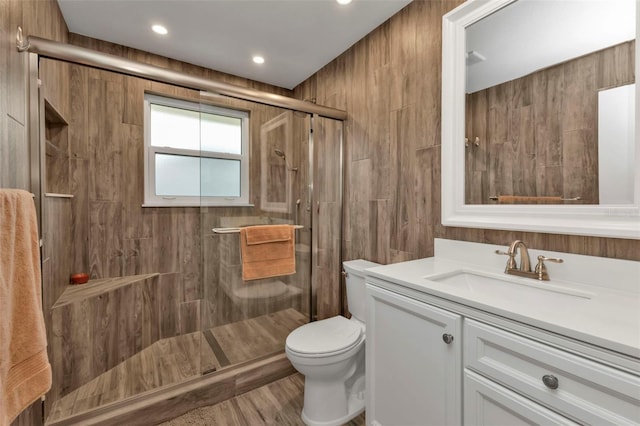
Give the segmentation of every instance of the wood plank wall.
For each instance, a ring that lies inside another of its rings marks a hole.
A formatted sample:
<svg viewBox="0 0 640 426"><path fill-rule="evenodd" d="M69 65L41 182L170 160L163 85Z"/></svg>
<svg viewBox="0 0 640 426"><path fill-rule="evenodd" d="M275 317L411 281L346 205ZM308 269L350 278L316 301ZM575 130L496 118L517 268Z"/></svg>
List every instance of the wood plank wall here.
<svg viewBox="0 0 640 426"><path fill-rule="evenodd" d="M71 224L71 199L67 198L45 197L43 209L44 214L42 222L43 231L41 237L44 243L42 249L43 308L49 340L51 337L51 308L69 285L71 265L71 235L69 231Z"/></svg>
<svg viewBox="0 0 640 426"><path fill-rule="evenodd" d="M71 73L73 112L70 121L70 141L72 153L72 192L80 194L74 200L74 245L86 247L75 254L74 269L90 271L93 278L99 278L150 272L181 272L190 274L187 285L188 300L199 299L202 293L197 284L200 266L198 239L201 225L199 208L141 208L143 201L143 99L145 91L200 101L199 92L73 65ZM194 75L257 88L283 94L287 91L121 46L71 34L70 43ZM254 124L276 115L283 110L241 101L220 98L219 105L249 110ZM259 209L209 209L213 217L236 216L260 216ZM251 202L260 206L259 182L253 181L251 187ZM252 162L251 176L255 179L260 175L260 163ZM251 158L260 158L259 144L253 143ZM252 140L259 141L259 127L250 129ZM206 219L206 229L220 224L214 220Z"/></svg>
<svg viewBox="0 0 640 426"><path fill-rule="evenodd" d="M27 112L27 64L28 54L16 52L15 39L17 27L21 26L25 35L35 35L66 43L68 34L67 27L56 1L14 0L0 0L0 187L15 188L30 190L29 151ZM45 96L57 104L61 112L68 112L67 94L68 90L67 77L67 65L62 63L42 68L41 75L59 82L59 84L45 88ZM38 401L17 418L13 424L34 426L42 423L42 404ZM45 282L60 272L43 256L43 278ZM54 296L45 292L45 298ZM64 259L59 259L57 263L64 263ZM60 199L53 203L60 205ZM43 212L47 209L43 205ZM59 219L64 222L64 218Z"/></svg>
<svg viewBox="0 0 640 426"><path fill-rule="evenodd" d="M143 100L145 91L200 102L200 92L70 64L70 114L68 118L70 191L74 196L71 202L72 270L88 272L95 279L151 273L177 273L172 286L158 286L155 297L165 305L163 316L175 319L170 330L160 337L167 337L199 330L201 325L206 328L287 307L305 305L301 300L301 294L256 308L248 305L259 303L250 299L238 302L228 297L221 285L221 272L221 257L237 256L238 244L225 251L224 240L210 230L214 227L227 226L225 220L235 219L237 225L291 219L292 213L265 213L260 210L260 160L251 162L250 200L256 207L230 208L143 208L144 170ZM141 61L172 67L191 74L209 76L212 72L186 64L179 63L122 47L71 34L70 38L74 43ZM282 109L243 101L220 98L215 104L249 111L251 119L250 136L251 158L260 159L260 124L282 113ZM89 368L81 378L60 379L58 396L62 396L101 372L103 368ZM100 315L100 309L111 306L111 298L105 297L87 305L86 315ZM130 348L119 348L111 358L120 362L126 354L135 353L140 345ZM67 346L65 359L75 359L83 355ZM71 328L60 328L67 340L75 342ZM101 345L101 340L88 335L89 346ZM123 311L118 319L127 323ZM108 362L102 367L111 368L114 363ZM131 310L128 315L135 316L135 311ZM43 58L45 65L52 61Z"/></svg>
<svg viewBox="0 0 640 426"><path fill-rule="evenodd" d="M341 313L341 295L339 290L341 281L340 244L341 211L340 206L340 142L343 130L343 122L324 118L315 118L313 136L315 164L314 175L314 204L313 208L315 235L314 245L313 274L312 278L316 292L317 308L317 315L319 319L332 317Z"/></svg>
<svg viewBox="0 0 640 426"><path fill-rule="evenodd" d="M110 369L159 340L180 334L180 319L178 315L180 304L178 274L169 273L165 274L149 274L130 278L128 283L108 291L94 291L89 296L83 295L58 304L51 310L48 330L49 334L50 360L52 365L53 383L52 390L47 396L47 414L55 401ZM145 364L139 368L149 368ZM109 279L103 285L109 285Z"/></svg>
<svg viewBox="0 0 640 426"><path fill-rule="evenodd" d="M25 35L35 35L65 42L67 38L68 31L56 1L14 0L0 0L0 94L0 167L0 187L19 188L29 190L29 175L28 158L26 84L27 54L17 53L15 42L17 27L21 26ZM58 102L63 110L66 106L62 101L66 96L68 86L65 81L66 64L61 63L41 71L45 74L60 79L62 85L46 89L46 96Z"/></svg>
<svg viewBox="0 0 640 426"><path fill-rule="evenodd" d="M640 260L640 242L629 240L546 234L443 227L440 222L440 108L441 16L460 3L456 0L427 1L416 0L295 89L295 96L301 99L317 98L318 103L345 109L349 112L345 138L347 144L345 205L346 209L343 241L344 259L364 258L385 264L433 255L433 237L502 244L521 238L534 248L610 257ZM0 84L6 96L0 97L0 185L29 188L23 165L27 164L26 152L24 62L13 46L15 26L21 23L26 33L61 41L68 39L67 30L55 1L24 1L0 0L0 48ZM93 271L103 274L124 271L140 272L146 268L138 253L154 249L147 234L154 226L180 232L182 226L195 227L195 220L188 226L171 214L157 212L155 218L127 222L127 232L120 235L94 244L95 251L105 255L92 261L90 250L78 251L73 256L73 265L94 265ZM74 203L95 206L93 212L74 213L72 225L80 240L74 238L73 245L88 246L91 222L96 230L107 231L122 222L122 214L113 208L115 192L88 177L87 164L95 154L86 151L90 134L80 133L70 137L70 143L78 147L70 182L88 181L87 188L75 194ZM72 43L154 64L285 95L291 92L126 48L72 35ZM43 67L45 80L60 81L57 85L46 85L47 96L66 117L88 117L88 109L71 110L64 95L70 93L86 100L88 85L82 72L64 78L66 64L51 64ZM183 259L192 262L187 255L178 253L180 245L170 244L168 238L158 247L168 261L159 268L174 269ZM118 89L106 77L96 89L111 97L119 91L127 98L132 92L128 86ZM128 153L111 148L107 155L139 158L140 152ZM141 114L124 106L121 114L139 121ZM188 298L192 301L201 295L188 279ZM335 298L339 288L335 285L319 298ZM113 175L113 184L121 189L130 183ZM100 196L91 202L89 190Z"/></svg>
<svg viewBox="0 0 640 426"><path fill-rule="evenodd" d="M88 272L93 279L157 272L182 272L197 271L200 265L199 240L192 237L200 232L199 208L143 209L143 102L145 90L198 101L199 93L109 72L94 70L80 65L70 65L71 90L70 94L72 111L69 117L70 173L70 189L74 197L72 201L73 271ZM187 300L199 299L197 284L188 280L185 291L191 295ZM52 62L44 58L43 63Z"/></svg>
<svg viewBox="0 0 640 426"><path fill-rule="evenodd" d="M47 305L51 306L64 290L71 272L89 271L93 278L137 274L143 272L181 272L177 283L161 296L178 303L179 308L163 307L172 322L167 335L190 332L199 327L203 290L200 227L220 226L220 216L238 216L253 217L261 213L255 210L215 209L201 221L199 208L141 210L142 197L140 167L142 156L142 94L145 89L170 95L199 99L199 93L44 59L40 68L45 98L69 123L67 131L69 153L57 170L49 170L49 190L73 193L74 199L49 199L45 207L47 228L51 231L46 239L43 266ZM289 96L290 91L111 44L69 34L56 2L0 0L0 29L3 35L0 45L0 82L3 95L0 100L0 186L29 189L26 108L26 54L18 54L15 49L15 27L22 25L24 33L75 44L192 74ZM70 375L69 380L59 380L49 402L100 371L92 366L81 371L83 377ZM219 103L247 110L258 120L278 115L283 110L221 99ZM82 357L82 345L68 348L52 357L53 366L71 365ZM106 295L82 314L90 318L112 304ZM40 418L40 403L23 416L27 423L34 416ZM109 354L113 361L134 350L134 346ZM45 308L48 329L53 330L52 313ZM288 154L300 161L304 148ZM256 144L251 157L259 159L259 150ZM259 206L259 187L252 201ZM259 133L252 129L252 138L259 141ZM56 318L64 317L64 308L60 308ZM116 120L90 120L97 116ZM53 375L60 379L62 372L57 370ZM253 176L259 176L259 169L253 171ZM123 315L117 320L127 322ZM305 126L297 126L304 133Z"/></svg>
<svg viewBox="0 0 640 426"><path fill-rule="evenodd" d="M224 315L224 311L234 311L231 307L222 308L219 304L217 291L207 288L219 281L220 237L210 232L213 227L232 226L292 219L293 213L266 213L260 210L260 124L282 113L283 109L237 100L220 98L215 104L249 111L251 119L250 138L252 142L250 157L259 161L251 161L250 201L257 207L229 208L143 208L143 101L145 91L153 93L200 101L198 92L79 66L70 66L71 75L72 113L70 118L69 133L71 152L71 191L74 195L73 206L74 270L90 272L92 279L156 272L181 272L181 295L183 315L197 318L201 309L211 326L231 321L236 315ZM138 60L148 59L148 54L71 34L72 41L99 50L113 52ZM194 74L210 75L208 71L186 64L177 63L172 67ZM296 158L301 147L294 145L289 162ZM162 63L162 58L154 58L150 63ZM211 306L199 305L204 298ZM236 225L227 225L231 217ZM214 309L215 319L208 314ZM301 185L296 180L294 189Z"/></svg>
<svg viewBox="0 0 640 426"><path fill-rule="evenodd" d="M506 245L515 239L522 239L532 248L615 258L640 260L640 241L567 235L444 227L440 218L440 202L441 26L442 15L463 2L451 0L416 0L296 88L295 93L298 98L317 98L318 103L345 109L349 115L346 127L346 186L345 201L346 213L343 239L344 259L362 258L383 263L387 263L432 256L434 237Z"/></svg>
<svg viewBox="0 0 640 426"><path fill-rule="evenodd" d="M467 95L466 136L472 141L479 136L480 146L470 143L466 150L465 199L468 204L493 204L489 196L498 195L581 197L580 204L598 204L598 91L633 83L635 62L635 42L631 41L614 46L528 75L502 84Z"/></svg>

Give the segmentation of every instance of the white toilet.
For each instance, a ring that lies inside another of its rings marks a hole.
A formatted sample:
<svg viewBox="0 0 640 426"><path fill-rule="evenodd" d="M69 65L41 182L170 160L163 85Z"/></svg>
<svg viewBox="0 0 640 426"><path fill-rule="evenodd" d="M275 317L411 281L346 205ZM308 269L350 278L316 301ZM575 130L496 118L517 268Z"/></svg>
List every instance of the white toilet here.
<svg viewBox="0 0 640 426"><path fill-rule="evenodd" d="M348 306L353 318L347 319L342 315L306 324L292 331L286 339L286 355L295 369L305 376L304 403L301 419L309 426L327 426L340 425L362 413L365 407L365 323L365 293L364 270L380 264L362 260L354 260L342 263L346 274L346 285Z"/></svg>

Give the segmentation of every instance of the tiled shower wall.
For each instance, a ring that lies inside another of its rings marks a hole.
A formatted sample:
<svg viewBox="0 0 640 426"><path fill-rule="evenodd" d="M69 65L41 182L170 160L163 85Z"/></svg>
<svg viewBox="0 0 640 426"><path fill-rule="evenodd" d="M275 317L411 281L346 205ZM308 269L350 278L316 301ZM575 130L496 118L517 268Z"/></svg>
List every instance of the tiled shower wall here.
<svg viewBox="0 0 640 426"><path fill-rule="evenodd" d="M25 35L33 35L63 42L67 41L68 31L56 2L52 1L34 1L0 0L0 188L17 188L31 190L30 183L27 96L27 74L28 54L17 52L15 42L17 27L21 26ZM60 111L68 111L67 95L68 91L66 64L59 63L52 66L41 67L41 75L61 83L45 88L45 96L57 104ZM35 426L41 424L42 420L40 402L36 402L16 419L13 425ZM45 252L42 261L44 275L53 273L51 259L47 257ZM53 201L54 207L59 203Z"/></svg>

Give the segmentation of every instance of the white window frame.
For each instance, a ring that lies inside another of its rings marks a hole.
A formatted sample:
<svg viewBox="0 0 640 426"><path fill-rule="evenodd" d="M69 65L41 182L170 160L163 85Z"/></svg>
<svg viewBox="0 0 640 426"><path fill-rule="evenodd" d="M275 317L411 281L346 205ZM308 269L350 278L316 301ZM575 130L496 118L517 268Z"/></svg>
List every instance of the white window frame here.
<svg viewBox="0 0 640 426"><path fill-rule="evenodd" d="M144 202L143 207L152 207L217 206L225 207L252 206L249 202L249 116L248 112L162 96L145 93L144 102L144 170L145 181L144 190ZM150 126L151 120L151 104L161 105L171 107L237 118L241 119L241 154L237 154L166 147L152 146ZM157 153L206 158L240 160L240 197L172 196L164 196L155 194L155 157Z"/></svg>

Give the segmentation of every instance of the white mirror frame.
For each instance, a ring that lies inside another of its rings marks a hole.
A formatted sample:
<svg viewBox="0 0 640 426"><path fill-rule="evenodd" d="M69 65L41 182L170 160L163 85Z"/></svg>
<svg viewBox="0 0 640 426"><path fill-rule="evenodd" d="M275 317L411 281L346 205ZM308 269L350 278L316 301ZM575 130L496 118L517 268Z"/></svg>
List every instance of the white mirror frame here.
<svg viewBox="0 0 640 426"><path fill-rule="evenodd" d="M465 28L477 21L516 0L469 0L443 16L442 121L442 162L441 166L442 186L442 225L449 226L524 231L634 239L640 239L640 121L637 116L640 108L636 108L636 146L635 150L636 170L634 185L634 203L625 205L465 205L464 150L465 110ZM636 76L640 75L640 48L636 42ZM636 8L636 35L640 20L640 7ZM640 90L636 84L636 105L640 105Z"/></svg>

